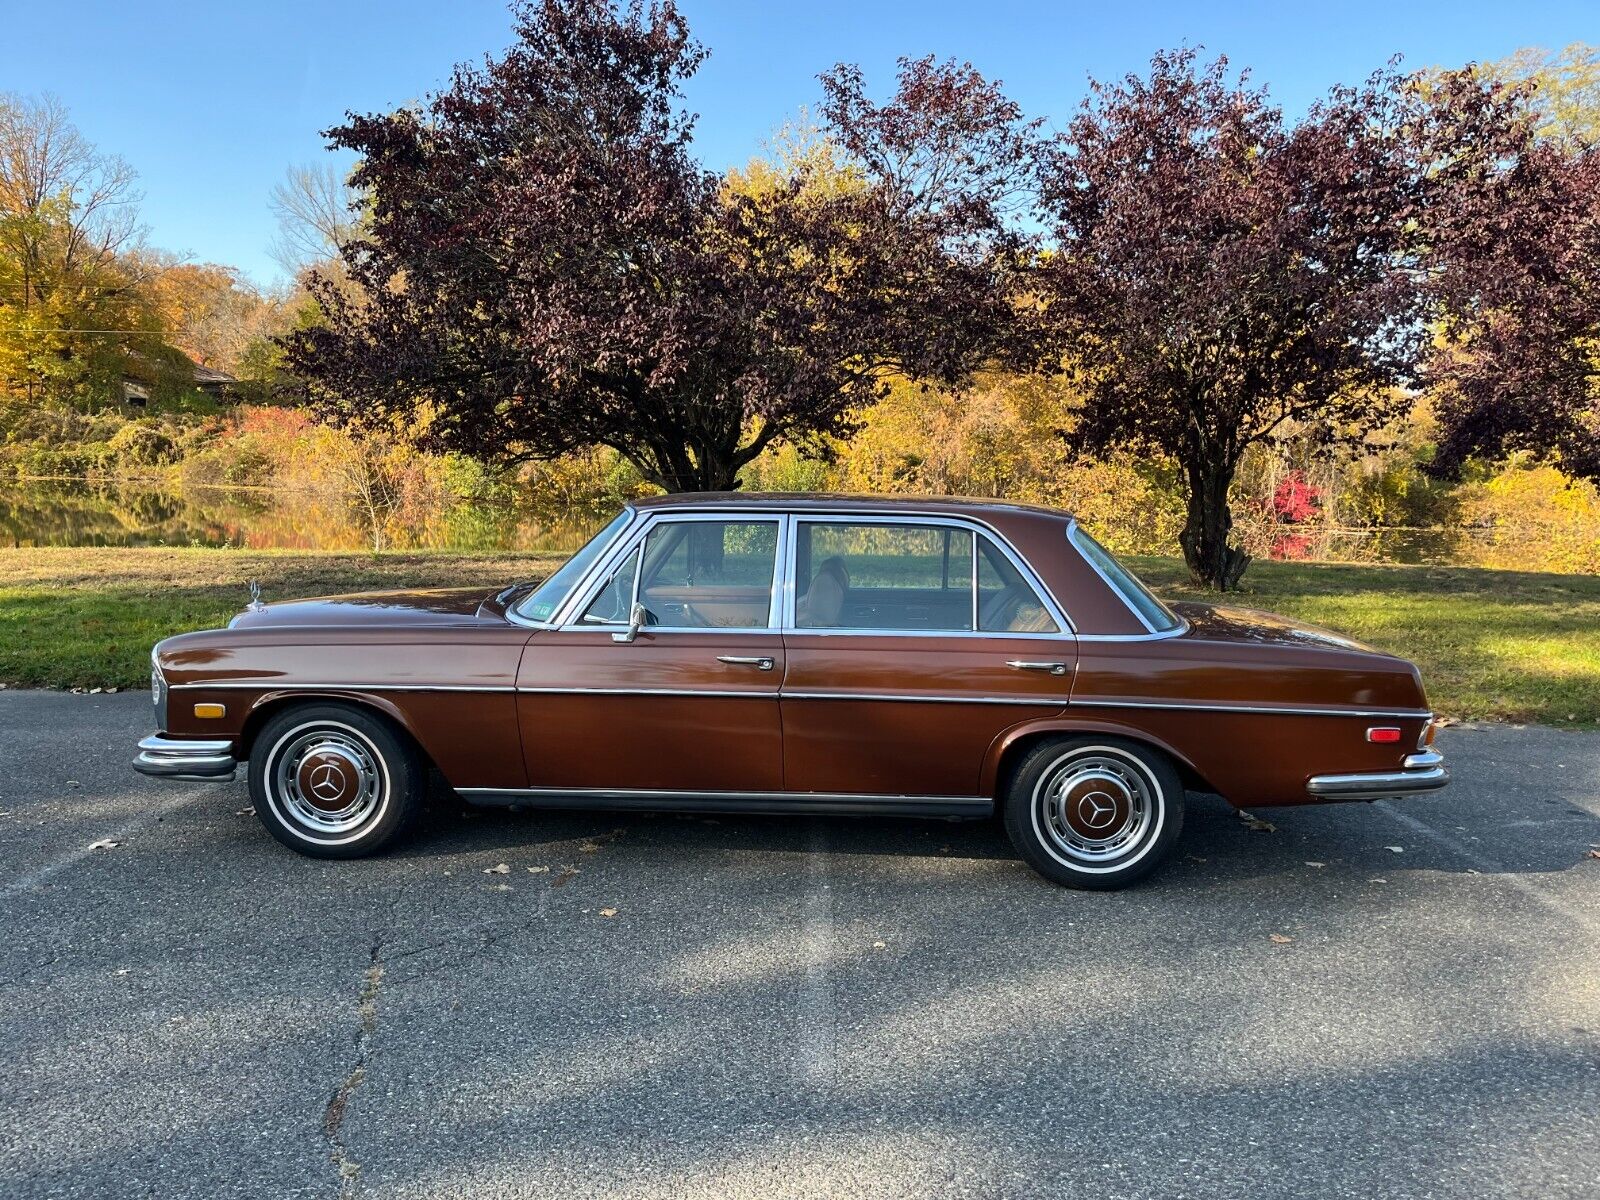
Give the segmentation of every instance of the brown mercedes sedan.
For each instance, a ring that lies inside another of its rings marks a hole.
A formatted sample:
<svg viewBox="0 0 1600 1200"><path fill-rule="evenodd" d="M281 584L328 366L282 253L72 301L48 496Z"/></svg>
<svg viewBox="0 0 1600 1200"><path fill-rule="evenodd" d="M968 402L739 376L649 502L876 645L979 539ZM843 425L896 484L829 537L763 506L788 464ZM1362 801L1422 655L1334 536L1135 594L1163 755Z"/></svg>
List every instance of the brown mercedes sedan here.
<svg viewBox="0 0 1600 1200"><path fill-rule="evenodd" d="M472 589L377 593L248 606L226 629L173 636L152 652L157 734L139 743L138 771L174 779L228 779L243 760L258 817L285 846L316 857L359 857L391 843L418 815L429 765L470 802L493 805L988 817L998 809L1018 852L1048 879L1074 887L1114 888L1145 875L1170 852L1182 828L1185 789L1211 791L1249 807L1397 797L1448 783L1416 667L1335 634L1260 612L1160 601L1065 513L1020 505L940 499L729 494L662 497L630 505L547 580L485 595Z"/></svg>

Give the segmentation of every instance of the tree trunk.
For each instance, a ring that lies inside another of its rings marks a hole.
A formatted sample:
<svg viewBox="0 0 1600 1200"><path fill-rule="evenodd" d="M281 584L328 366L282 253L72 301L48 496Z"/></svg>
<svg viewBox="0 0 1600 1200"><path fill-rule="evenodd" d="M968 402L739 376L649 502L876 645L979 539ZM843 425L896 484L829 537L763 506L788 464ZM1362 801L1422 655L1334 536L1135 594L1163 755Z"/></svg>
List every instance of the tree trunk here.
<svg viewBox="0 0 1600 1200"><path fill-rule="evenodd" d="M1228 498L1229 490L1238 462L1211 460L1195 454L1187 463L1189 490L1186 524L1178 537L1192 578L1197 585L1224 592L1235 589L1251 558L1241 549L1228 544L1232 521Z"/></svg>

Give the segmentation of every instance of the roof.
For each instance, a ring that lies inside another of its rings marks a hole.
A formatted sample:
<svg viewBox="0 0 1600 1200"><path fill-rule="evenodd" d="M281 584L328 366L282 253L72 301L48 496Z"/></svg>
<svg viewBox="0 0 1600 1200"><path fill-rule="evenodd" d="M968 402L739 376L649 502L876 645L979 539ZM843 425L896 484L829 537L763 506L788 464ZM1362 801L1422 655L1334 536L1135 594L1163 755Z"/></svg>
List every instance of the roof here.
<svg viewBox="0 0 1600 1200"><path fill-rule="evenodd" d="M643 510L672 509L696 509L735 506L745 509L793 509L840 510L893 513L906 511L968 515L999 511L1040 514L1064 519L1071 515L1062 510L1000 499L899 494L798 493L725 491L721 492L677 493L641 498L632 502L633 507Z"/></svg>

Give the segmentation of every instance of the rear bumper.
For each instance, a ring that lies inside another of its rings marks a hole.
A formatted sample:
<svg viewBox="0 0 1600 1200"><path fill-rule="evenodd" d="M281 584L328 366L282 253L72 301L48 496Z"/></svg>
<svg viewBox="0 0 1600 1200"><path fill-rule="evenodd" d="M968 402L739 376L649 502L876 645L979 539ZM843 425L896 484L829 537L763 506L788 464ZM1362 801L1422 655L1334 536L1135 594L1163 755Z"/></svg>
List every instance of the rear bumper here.
<svg viewBox="0 0 1600 1200"><path fill-rule="evenodd" d="M1433 751L1423 751L1406 757L1401 771L1312 776L1307 782L1307 791L1314 798L1324 800L1372 800L1403 796L1437 790L1447 785L1450 780L1449 772L1443 765L1442 756Z"/></svg>
<svg viewBox="0 0 1600 1200"><path fill-rule="evenodd" d="M232 740L178 740L152 735L138 742L139 753L132 764L135 770L148 776L171 779L209 781L232 780L237 764Z"/></svg>

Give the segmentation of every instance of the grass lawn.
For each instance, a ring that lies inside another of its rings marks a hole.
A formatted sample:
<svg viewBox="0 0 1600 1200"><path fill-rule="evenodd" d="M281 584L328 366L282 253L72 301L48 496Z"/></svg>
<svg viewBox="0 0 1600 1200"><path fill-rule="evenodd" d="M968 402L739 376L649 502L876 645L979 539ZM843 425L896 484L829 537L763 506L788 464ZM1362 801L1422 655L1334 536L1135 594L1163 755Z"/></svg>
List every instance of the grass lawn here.
<svg viewBox="0 0 1600 1200"><path fill-rule="evenodd" d="M474 585L488 588L545 575L558 560L537 555L265 553L198 549L0 549L0 682L28 686L145 686L150 645L173 632L220 626L246 603L248 579L259 579L266 599L394 587ZM1600 723L1600 578L1458 568L1253 563L1242 590L1226 602L1268 609L1332 628L1418 662L1436 710L1451 716L1594 726ZM1129 564L1168 599L1217 599L1189 588L1181 562L1162 558L1129 559Z"/></svg>

